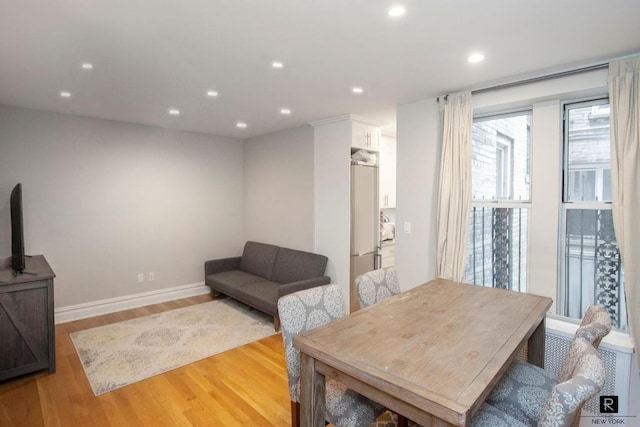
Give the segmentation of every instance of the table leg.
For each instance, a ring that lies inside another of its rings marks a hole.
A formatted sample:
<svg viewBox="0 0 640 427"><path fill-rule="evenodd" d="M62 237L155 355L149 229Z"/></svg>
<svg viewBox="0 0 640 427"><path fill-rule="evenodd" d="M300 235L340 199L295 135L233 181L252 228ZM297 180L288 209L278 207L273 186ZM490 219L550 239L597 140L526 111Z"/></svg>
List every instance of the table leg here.
<svg viewBox="0 0 640 427"><path fill-rule="evenodd" d="M315 368L315 359L301 352L300 379L300 418L302 426L325 427L326 410L325 405L325 377L317 372Z"/></svg>
<svg viewBox="0 0 640 427"><path fill-rule="evenodd" d="M544 317L528 341L528 362L537 366L544 369L545 343L545 319Z"/></svg>

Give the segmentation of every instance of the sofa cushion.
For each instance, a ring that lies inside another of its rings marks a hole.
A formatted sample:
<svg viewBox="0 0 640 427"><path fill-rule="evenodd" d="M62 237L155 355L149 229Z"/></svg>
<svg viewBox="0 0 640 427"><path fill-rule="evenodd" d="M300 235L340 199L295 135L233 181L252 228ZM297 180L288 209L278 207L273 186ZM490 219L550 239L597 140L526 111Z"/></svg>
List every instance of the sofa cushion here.
<svg viewBox="0 0 640 427"><path fill-rule="evenodd" d="M258 276L238 270L227 271L213 274L206 276L205 281L206 285L219 292L226 295L233 296L238 288L257 282L263 281L264 279Z"/></svg>
<svg viewBox="0 0 640 427"><path fill-rule="evenodd" d="M277 254L271 275L271 280L280 283L289 283L312 278L324 276L327 262L327 257L317 254L296 250L281 247Z"/></svg>
<svg viewBox="0 0 640 427"><path fill-rule="evenodd" d="M247 241L244 248L240 263L240 270L249 273L259 276L265 279L270 279L274 263L279 250L278 246L255 242Z"/></svg>
<svg viewBox="0 0 640 427"><path fill-rule="evenodd" d="M280 284L271 281L261 280L256 282L250 283L235 289L233 296L244 303L268 314L276 316L277 311L277 303L279 296L279 290Z"/></svg>

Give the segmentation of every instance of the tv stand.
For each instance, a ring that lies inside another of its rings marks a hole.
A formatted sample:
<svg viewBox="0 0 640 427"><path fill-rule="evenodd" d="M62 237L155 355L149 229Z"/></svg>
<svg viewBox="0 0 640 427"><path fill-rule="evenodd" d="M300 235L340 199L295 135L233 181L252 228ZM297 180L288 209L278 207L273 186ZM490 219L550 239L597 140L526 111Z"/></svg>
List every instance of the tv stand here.
<svg viewBox="0 0 640 427"><path fill-rule="evenodd" d="M26 268L30 271L15 275L10 265L10 258L0 260L0 381L47 368L50 374L55 372L55 341L53 280L55 275L43 255L35 255L26 259Z"/></svg>
<svg viewBox="0 0 640 427"><path fill-rule="evenodd" d="M15 277L19 277L22 275L38 275L36 274L38 273L25 271L17 272L14 271L13 275L14 279Z"/></svg>

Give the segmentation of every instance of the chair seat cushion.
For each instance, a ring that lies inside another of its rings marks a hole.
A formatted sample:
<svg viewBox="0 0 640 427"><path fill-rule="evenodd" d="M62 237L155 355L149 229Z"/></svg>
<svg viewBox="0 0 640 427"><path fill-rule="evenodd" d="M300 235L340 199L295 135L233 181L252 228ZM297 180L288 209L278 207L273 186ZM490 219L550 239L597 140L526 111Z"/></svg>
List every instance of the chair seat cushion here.
<svg viewBox="0 0 640 427"><path fill-rule="evenodd" d="M328 421L337 427L352 427L367 426L378 418L385 410L382 406L349 389L343 384L337 381L330 379L326 379L326 391L325 398Z"/></svg>
<svg viewBox="0 0 640 427"><path fill-rule="evenodd" d="M508 414L489 404L484 403L472 419L470 423L470 427L525 427L529 424L525 424Z"/></svg>
<svg viewBox="0 0 640 427"><path fill-rule="evenodd" d="M534 365L516 359L496 386L486 400L487 403L513 417L525 425L536 426L541 415L546 402L557 380L554 375L547 371Z"/></svg>

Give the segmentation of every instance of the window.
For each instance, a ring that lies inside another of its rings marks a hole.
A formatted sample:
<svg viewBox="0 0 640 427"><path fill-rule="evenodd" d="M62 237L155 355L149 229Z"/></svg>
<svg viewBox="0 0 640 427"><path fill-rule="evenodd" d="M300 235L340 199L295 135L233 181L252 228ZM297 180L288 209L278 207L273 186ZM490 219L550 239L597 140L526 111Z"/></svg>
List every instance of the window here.
<svg viewBox="0 0 640 427"><path fill-rule="evenodd" d="M603 99L588 102L564 104L564 179L562 207L561 274L557 305L559 314L574 318L581 318L590 304L605 305L616 327L626 329L627 319L624 297L623 267L613 227L611 208L610 143L609 136L609 100Z"/></svg>
<svg viewBox="0 0 640 427"><path fill-rule="evenodd" d="M513 139L506 136L498 132L496 136L496 144L495 148L496 156L496 194L495 192L496 199L511 199L511 186L513 179L511 173L512 171L513 159L511 155L513 143Z"/></svg>
<svg viewBox="0 0 640 427"><path fill-rule="evenodd" d="M472 206L469 222L467 249L467 261L465 271L465 281L479 285L522 291L526 291L527 263L528 217L530 202L530 179L529 174L531 111L480 118L474 120L472 136Z"/></svg>

